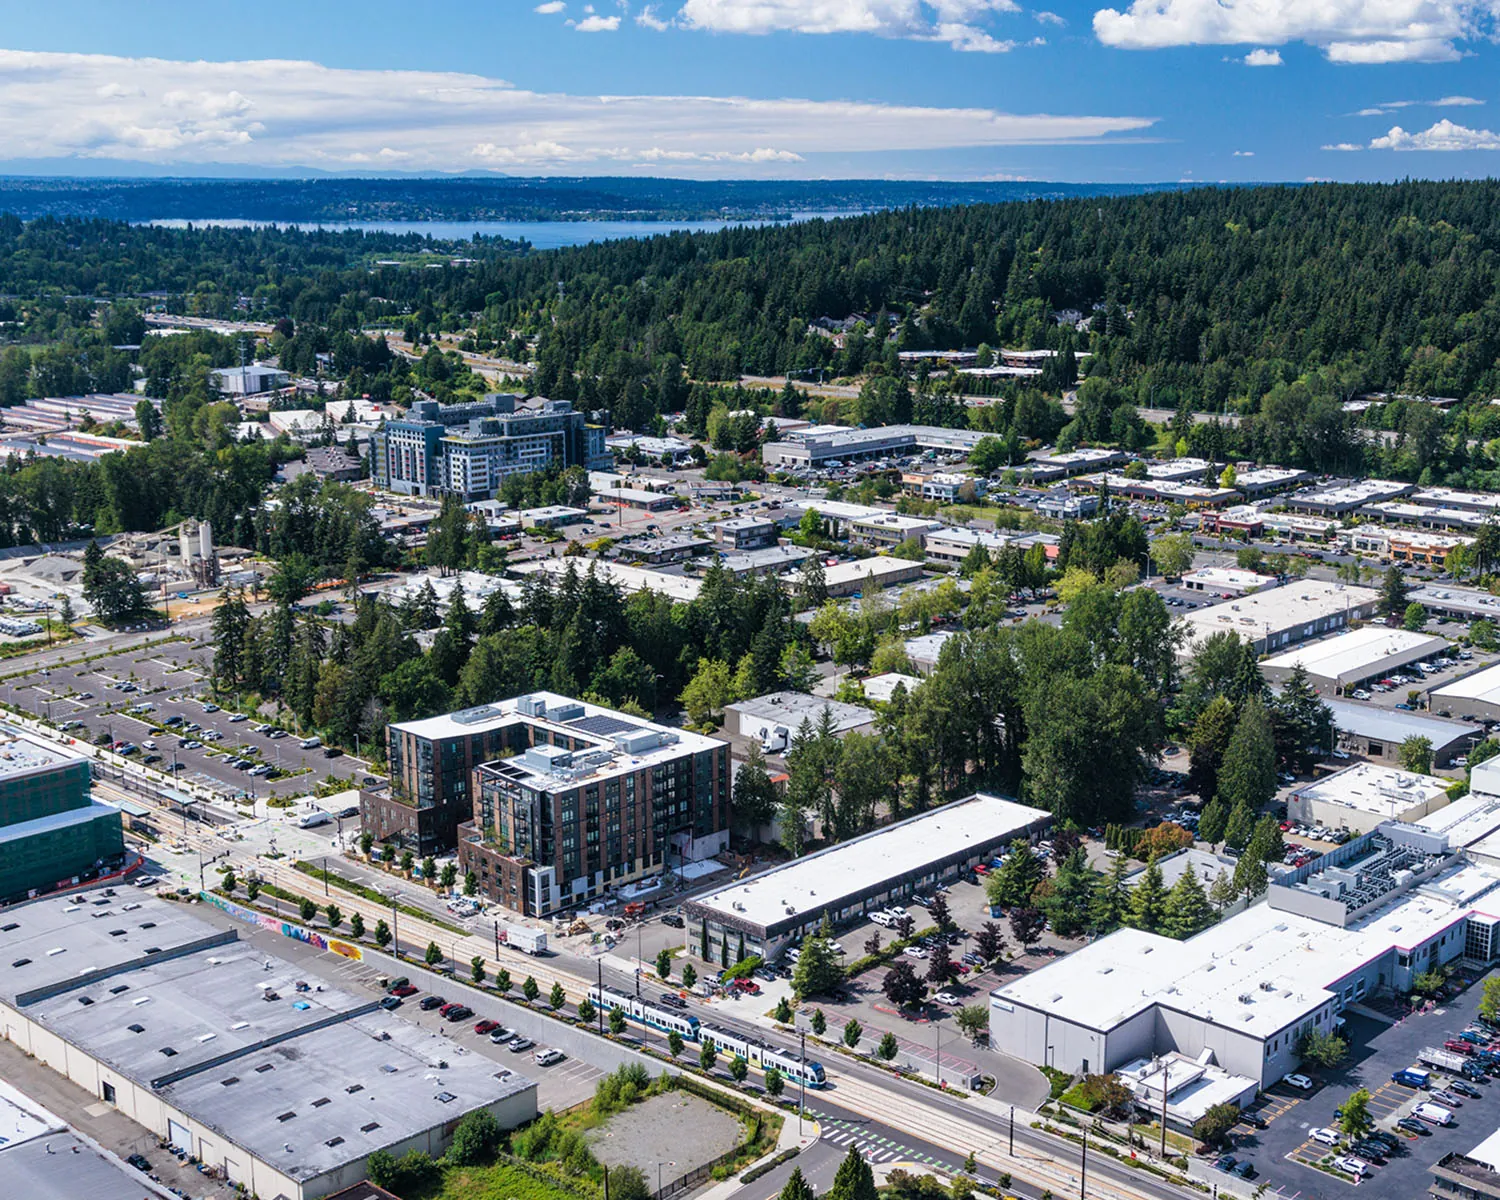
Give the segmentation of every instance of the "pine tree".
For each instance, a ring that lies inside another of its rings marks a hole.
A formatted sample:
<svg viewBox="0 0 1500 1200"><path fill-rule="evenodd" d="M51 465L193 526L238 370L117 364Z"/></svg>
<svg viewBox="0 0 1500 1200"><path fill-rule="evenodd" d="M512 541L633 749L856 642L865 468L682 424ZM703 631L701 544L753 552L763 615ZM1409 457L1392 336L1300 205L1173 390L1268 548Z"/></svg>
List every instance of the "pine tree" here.
<svg viewBox="0 0 1500 1200"><path fill-rule="evenodd" d="M1045 868L1033 854L1029 845L1024 840L1018 839L1012 842L1007 860L990 878L987 888L991 902L1006 907L1011 907L1028 903L1034 890L1045 874Z"/></svg>
<svg viewBox="0 0 1500 1200"><path fill-rule="evenodd" d="M1264 862L1282 862L1286 850L1279 823L1271 815L1264 815L1256 824L1246 850L1246 854L1252 854Z"/></svg>
<svg viewBox="0 0 1500 1200"><path fill-rule="evenodd" d="M1247 803L1241 801L1234 806L1225 830L1224 841L1226 846L1237 852L1244 851L1254 831L1254 817Z"/></svg>
<svg viewBox="0 0 1500 1200"><path fill-rule="evenodd" d="M1209 899L1216 912L1222 913L1225 908L1237 898L1237 891L1230 875L1226 870L1221 869L1210 888L1209 893Z"/></svg>
<svg viewBox="0 0 1500 1200"><path fill-rule="evenodd" d="M1163 932L1172 937L1181 939L1195 935L1214 921L1214 912L1207 895L1194 870L1190 866L1184 870L1166 898Z"/></svg>
<svg viewBox="0 0 1500 1200"><path fill-rule="evenodd" d="M1269 883L1264 861L1248 853L1242 856L1235 870L1234 883L1236 890L1249 898L1257 896L1265 891Z"/></svg>
<svg viewBox="0 0 1500 1200"><path fill-rule="evenodd" d="M1136 928L1153 933L1161 931L1164 920L1167 895L1161 870L1154 858L1148 865L1139 882L1130 890L1129 923Z"/></svg>
<svg viewBox="0 0 1500 1200"><path fill-rule="evenodd" d="M825 1194L826 1200L877 1200L877 1191L872 1170L857 1146L851 1145L848 1154L840 1165L832 1185Z"/></svg>
<svg viewBox="0 0 1500 1200"><path fill-rule="evenodd" d="M1090 929L1096 934L1107 933L1118 927L1123 921L1129 907L1129 887L1125 880L1129 857L1122 852L1116 852L1113 856L1109 872L1098 882L1091 900L1089 915Z"/></svg>
<svg viewBox="0 0 1500 1200"><path fill-rule="evenodd" d="M793 1170L792 1174L780 1192L778 1200L815 1200L816 1194L814 1190L806 1181L799 1167Z"/></svg>
<svg viewBox="0 0 1500 1200"><path fill-rule="evenodd" d="M1235 712L1233 704L1224 696L1215 696L1198 716L1189 738L1190 758L1187 787L1205 800L1210 801L1217 795L1219 771L1235 726Z"/></svg>
<svg viewBox="0 0 1500 1200"><path fill-rule="evenodd" d="M1094 892L1100 876L1088 866L1085 852L1081 846L1074 849L1061 863L1052 884L1052 890L1041 905L1059 936L1071 937L1087 926Z"/></svg>
<svg viewBox="0 0 1500 1200"><path fill-rule="evenodd" d="M1230 814L1229 804L1216 796L1207 803L1201 811L1197 834L1201 840L1211 845L1221 842L1224 838Z"/></svg>

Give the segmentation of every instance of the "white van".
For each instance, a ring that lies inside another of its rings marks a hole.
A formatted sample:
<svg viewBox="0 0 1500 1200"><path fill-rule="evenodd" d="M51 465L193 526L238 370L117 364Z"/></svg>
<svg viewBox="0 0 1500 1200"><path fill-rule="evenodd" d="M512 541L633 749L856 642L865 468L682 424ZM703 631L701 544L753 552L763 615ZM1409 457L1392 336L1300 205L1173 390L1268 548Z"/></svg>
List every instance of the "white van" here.
<svg viewBox="0 0 1500 1200"><path fill-rule="evenodd" d="M300 743L301 749L311 749L316 748L322 745L321 738L315 735L302 740Z"/></svg>
<svg viewBox="0 0 1500 1200"><path fill-rule="evenodd" d="M332 818L325 810L316 810L303 815L297 822L299 828L306 829L323 825L331 822Z"/></svg>
<svg viewBox="0 0 1500 1200"><path fill-rule="evenodd" d="M1416 1105L1412 1111L1412 1115L1424 1121L1442 1126L1451 1124L1453 1117L1452 1111L1443 1105L1428 1101L1424 1101Z"/></svg>

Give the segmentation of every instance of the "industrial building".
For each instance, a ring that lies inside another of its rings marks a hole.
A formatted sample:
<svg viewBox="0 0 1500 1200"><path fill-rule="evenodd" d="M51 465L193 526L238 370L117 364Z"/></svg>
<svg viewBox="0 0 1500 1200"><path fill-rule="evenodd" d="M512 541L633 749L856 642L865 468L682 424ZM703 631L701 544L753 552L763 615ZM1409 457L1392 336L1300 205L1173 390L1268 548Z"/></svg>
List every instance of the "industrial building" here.
<svg viewBox="0 0 1500 1200"><path fill-rule="evenodd" d="M1288 819L1298 824L1364 834L1387 821L1414 822L1447 805L1449 780L1372 763L1357 763L1322 779L1296 786L1287 797Z"/></svg>
<svg viewBox="0 0 1500 1200"><path fill-rule="evenodd" d="M1303 580L1187 613L1183 619L1189 637L1184 653L1190 657L1198 643L1217 632L1233 632L1263 653L1346 627L1353 621L1373 616L1379 602L1379 593L1372 589L1314 580Z"/></svg>
<svg viewBox="0 0 1500 1200"><path fill-rule="evenodd" d="M401 780L408 795L442 795L451 809L467 803L469 812L457 830L459 870L475 874L481 894L525 915L545 916L596 900L617 886L661 875L668 867L706 859L728 847L729 800L729 743L549 693L540 692L468 710L388 727L392 781Z"/></svg>
<svg viewBox="0 0 1500 1200"><path fill-rule="evenodd" d="M640 591L654 591L673 600L686 603L698 597L702 584L698 578L624 563L564 557L532 560L516 564L510 568L512 574L523 576L540 573L549 576L554 584L561 582L571 570L580 579L592 572L601 580L610 583L628 594Z"/></svg>
<svg viewBox="0 0 1500 1200"><path fill-rule="evenodd" d="M792 691L779 691L725 705L724 731L783 751L805 721L813 728L817 728L828 712L837 735L872 728L876 714L868 708Z"/></svg>
<svg viewBox="0 0 1500 1200"><path fill-rule="evenodd" d="M616 487L605 490L601 490L595 493L595 500L623 509L627 508L644 512L659 512L678 507L682 502L674 493L627 487Z"/></svg>
<svg viewBox="0 0 1500 1200"><path fill-rule="evenodd" d="M210 372L215 387L223 395L240 397L258 394L287 387L292 379L289 373L278 368L264 363L254 363L249 365L216 369Z"/></svg>
<svg viewBox="0 0 1500 1200"><path fill-rule="evenodd" d="M1483 619L1500 624L1500 598L1482 589L1433 584L1412 588L1408 594L1408 601L1419 603L1430 613L1469 621Z"/></svg>
<svg viewBox="0 0 1500 1200"><path fill-rule="evenodd" d="M1018 477L1025 483L1046 483L1084 473L1125 465L1129 460L1127 455L1120 451L1101 448L1083 448L1064 452L1038 453L1016 469Z"/></svg>
<svg viewBox="0 0 1500 1200"><path fill-rule="evenodd" d="M1367 704L1330 699L1325 702L1332 713L1338 748L1371 761L1398 764L1402 743L1409 737L1424 737L1431 743L1433 765L1440 768L1450 766L1455 756L1466 753L1483 735L1483 727L1456 720L1448 720Z"/></svg>
<svg viewBox="0 0 1500 1200"><path fill-rule="evenodd" d="M686 901L685 945L690 952L700 953L706 939L709 962L737 953L741 937L746 953L773 958L800 936L817 928L826 913L835 926L969 871L1009 845L1015 838L1031 838L1050 824L1052 814L1005 798L979 793L871 832Z"/></svg>
<svg viewBox="0 0 1500 1200"><path fill-rule="evenodd" d="M966 456L984 435L976 431L917 425L891 425L868 428L814 426L789 432L780 440L767 442L762 445L762 460L765 466L818 471L836 463L863 461L891 456L908 455L918 450Z"/></svg>
<svg viewBox="0 0 1500 1200"><path fill-rule="evenodd" d="M1320 488L1308 488L1293 493L1286 498L1285 505L1293 511L1324 517L1345 517L1370 504L1393 500L1415 491L1415 485L1398 481L1362 479Z"/></svg>
<svg viewBox="0 0 1500 1200"><path fill-rule="evenodd" d="M117 808L94 800L91 793L91 766L88 759L30 735L13 726L0 724L0 901L18 899L97 877L100 873L123 863L124 850L121 813Z"/></svg>
<svg viewBox="0 0 1500 1200"><path fill-rule="evenodd" d="M1325 695L1346 694L1365 682L1380 679L1411 665L1445 655L1450 649L1445 638L1376 625L1369 625L1301 646L1263 661L1260 669L1271 683L1284 682L1299 665L1305 670L1314 689Z"/></svg>
<svg viewBox="0 0 1500 1200"><path fill-rule="evenodd" d="M444 406L433 400L414 401L404 418L390 420L373 436L371 474L377 487L401 494L421 496L455 494L466 500L494 498L508 475L532 473L552 466L607 470L614 462L605 444L607 426L573 410L570 402L543 400L539 408L518 409L516 395L495 393L469 403Z"/></svg>
<svg viewBox="0 0 1500 1200"><path fill-rule="evenodd" d="M505 1130L536 1116L536 1083L481 1056L456 1054L452 1043L380 1008L377 997L299 983L303 969L240 940L237 929L201 920L186 905L95 889L75 896L34 901L8 910L0 936L0 951L12 965L0 983L0 1016L6 1037L26 1053L183 1152L220 1171L249 1194L312 1200L361 1181L373 1151L442 1153L463 1114L487 1108Z"/></svg>
<svg viewBox="0 0 1500 1200"><path fill-rule="evenodd" d="M923 575L923 562L884 556L841 562L824 568L825 589L828 597L837 598L872 592L921 579ZM782 576L783 584L791 589L800 583L800 573L795 571Z"/></svg>
<svg viewBox="0 0 1500 1200"><path fill-rule="evenodd" d="M1234 484L1235 488L1251 498L1265 495L1310 481L1313 477L1311 473L1300 469L1267 466L1237 469Z"/></svg>
<svg viewBox="0 0 1500 1200"><path fill-rule="evenodd" d="M1131 928L1118 931L991 991L990 1046L1029 1062L1071 1072L1106 1073L1138 1060L1178 1053L1267 1086L1298 1066L1297 1044L1308 1032L1328 1032L1346 1005L1380 992L1408 990L1414 975L1465 957L1482 966L1495 960L1500 922L1500 876L1451 849L1447 837L1418 826L1389 822L1272 881L1265 899L1184 942Z"/></svg>
<svg viewBox="0 0 1500 1200"><path fill-rule="evenodd" d="M1500 664L1495 664L1454 681L1429 690L1427 694L1427 707L1433 712L1448 710L1460 715L1461 719L1489 722L1500 720Z"/></svg>

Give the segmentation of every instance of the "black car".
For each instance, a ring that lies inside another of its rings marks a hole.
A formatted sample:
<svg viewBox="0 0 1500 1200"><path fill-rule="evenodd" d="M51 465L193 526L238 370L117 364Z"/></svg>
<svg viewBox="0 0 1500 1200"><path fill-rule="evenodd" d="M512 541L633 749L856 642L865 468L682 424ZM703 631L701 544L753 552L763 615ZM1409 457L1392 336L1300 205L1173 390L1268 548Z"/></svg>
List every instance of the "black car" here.
<svg viewBox="0 0 1500 1200"><path fill-rule="evenodd" d="M419 1006L422 1011L429 1011L442 1007L446 1002L441 996L433 995L429 995L422 1000Z"/></svg>
<svg viewBox="0 0 1500 1200"><path fill-rule="evenodd" d="M126 1163L140 1171L147 1173L151 1172L151 1165L148 1159L138 1153L133 1153L126 1158Z"/></svg>
<svg viewBox="0 0 1500 1200"><path fill-rule="evenodd" d="M334 759L342 756L344 752L339 747L330 747L323 748L322 756L326 759Z"/></svg>
<svg viewBox="0 0 1500 1200"><path fill-rule="evenodd" d="M348 806L340 810L336 815L340 819L345 819L357 817L360 811L358 804L352 806Z"/></svg>
<svg viewBox="0 0 1500 1200"><path fill-rule="evenodd" d="M1386 1146L1389 1151L1399 1150L1402 1144L1402 1139L1387 1131L1374 1128L1365 1135L1367 1140L1378 1142Z"/></svg>
<svg viewBox="0 0 1500 1200"><path fill-rule="evenodd" d="M1356 1155L1378 1165L1383 1165L1389 1152L1389 1148L1380 1143L1367 1140L1362 1140L1353 1144L1351 1148Z"/></svg>
<svg viewBox="0 0 1500 1200"><path fill-rule="evenodd" d="M1473 1099L1480 1098L1484 1094L1469 1084L1458 1080L1450 1082L1447 1089L1459 1095Z"/></svg>
<svg viewBox="0 0 1500 1200"><path fill-rule="evenodd" d="M379 786L381 781L377 778L372 776L364 776L361 781L361 785L367 788L371 788Z"/></svg>
<svg viewBox="0 0 1500 1200"><path fill-rule="evenodd" d="M659 999L662 1004L677 1008L687 1008L686 1002L679 994L668 992L660 993Z"/></svg>
<svg viewBox="0 0 1500 1200"><path fill-rule="evenodd" d="M1431 1130L1426 1123L1418 1119L1410 1117L1404 1117L1396 1122L1397 1127L1420 1136L1431 1136Z"/></svg>
<svg viewBox="0 0 1500 1200"><path fill-rule="evenodd" d="M662 924L673 928L681 929L685 927L685 922L682 916L675 914L666 914L661 917Z"/></svg>
<svg viewBox="0 0 1500 1200"><path fill-rule="evenodd" d="M473 1010L466 1006L462 1005L458 1006L448 1011L446 1015L446 1019L451 1022L455 1022L464 1020L474 1015Z"/></svg>
<svg viewBox="0 0 1500 1200"><path fill-rule="evenodd" d="M1246 1124L1258 1130L1265 1130L1268 1126L1268 1121L1258 1113L1251 1112L1241 1114L1241 1120Z"/></svg>

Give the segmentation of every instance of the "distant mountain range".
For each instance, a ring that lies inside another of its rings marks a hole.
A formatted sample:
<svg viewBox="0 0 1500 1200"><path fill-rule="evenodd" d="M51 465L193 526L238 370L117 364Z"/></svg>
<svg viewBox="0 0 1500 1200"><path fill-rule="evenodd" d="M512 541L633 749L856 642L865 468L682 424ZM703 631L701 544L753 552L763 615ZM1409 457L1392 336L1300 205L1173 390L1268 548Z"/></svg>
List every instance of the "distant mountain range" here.
<svg viewBox="0 0 1500 1200"><path fill-rule="evenodd" d="M45 216L107 218L133 221L233 219L300 222L522 220L700 220L789 217L797 213L849 214L910 206L928 207L1007 201L1129 195L1182 188L1182 184L1088 184L1041 182L845 181L695 181L609 177L483 178L466 177L217 179L161 178L80 178L16 175L0 177L0 210L28 219Z"/></svg>

